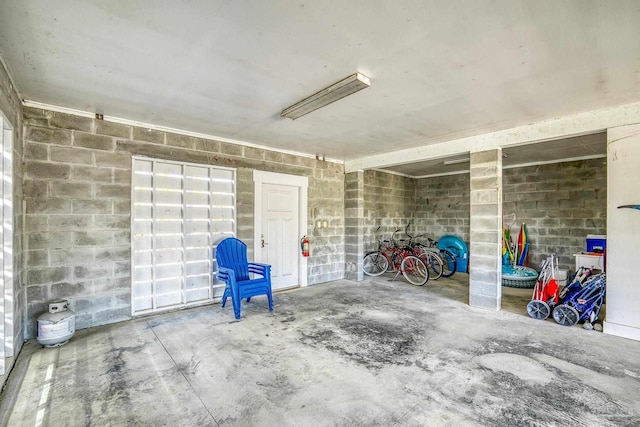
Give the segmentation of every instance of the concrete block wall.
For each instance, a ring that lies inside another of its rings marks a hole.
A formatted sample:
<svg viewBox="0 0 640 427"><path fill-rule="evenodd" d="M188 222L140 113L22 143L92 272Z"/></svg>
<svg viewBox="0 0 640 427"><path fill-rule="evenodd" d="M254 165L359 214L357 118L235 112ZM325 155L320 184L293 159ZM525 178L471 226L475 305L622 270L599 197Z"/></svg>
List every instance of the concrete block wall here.
<svg viewBox="0 0 640 427"><path fill-rule="evenodd" d="M469 244L469 230L470 213L469 200L470 190L469 173L462 174L416 179L416 217L411 228L416 232L410 234L425 234L433 239L437 239L445 235L454 235L459 237Z"/></svg>
<svg viewBox="0 0 640 427"><path fill-rule="evenodd" d="M382 225L381 229L387 239L395 229L402 228L403 234L407 224L412 223L408 233L415 235L424 234L435 239L447 234L454 234L469 243L469 174L464 174L418 179L404 177L379 171L364 171L365 183L364 189L365 207L364 211L365 243L368 249L374 244L373 233L378 225Z"/></svg>
<svg viewBox="0 0 640 427"><path fill-rule="evenodd" d="M395 236L404 238L404 229L409 222L413 221L416 215L416 183L415 179L373 170L366 170L364 174L364 240L365 250L372 250L377 247L374 233L377 227L381 226L380 231L385 239L390 238L394 230L399 229L403 231Z"/></svg>
<svg viewBox="0 0 640 427"><path fill-rule="evenodd" d="M12 312L13 324L9 326L13 332L13 341L12 346L14 356L20 351L24 338L23 332L26 315L26 290L23 284L23 280L25 264L23 254L23 233L22 177L23 173L22 163L23 151L23 109L21 100L12 84L8 72L0 61L0 109L10 123L13 129L13 147L12 158L13 174L12 178L13 184L13 255L13 281L3 285L11 289L11 301L5 301L5 313ZM4 382L6 375L0 377L0 388ZM9 372L12 366L7 365L4 372ZM16 359L10 359L11 363Z"/></svg>
<svg viewBox="0 0 640 427"><path fill-rule="evenodd" d="M246 168L236 168L236 236L247 244L247 254L249 259L254 259L254 190L253 173L252 169Z"/></svg>
<svg viewBox="0 0 640 427"><path fill-rule="evenodd" d="M130 208L131 156L116 150L117 137L128 137L131 133L131 127L103 123L87 118L29 108L25 108L24 162L25 172L23 185L26 214L25 218L27 307L26 334L32 337L35 331L35 320L38 314L46 311L46 302L57 299L68 299L77 316L76 321L79 328L127 319L130 315Z"/></svg>
<svg viewBox="0 0 640 427"><path fill-rule="evenodd" d="M308 165L314 171L309 179L308 200L308 213L307 236L310 236L311 257L309 259L309 284L321 283L345 278L345 222L344 205L345 189L344 166L340 164L306 158L300 158L301 163ZM320 229L315 226L318 220L327 222L329 227Z"/></svg>
<svg viewBox="0 0 640 427"><path fill-rule="evenodd" d="M344 200L345 212L345 249L346 255L345 274L346 278L353 280L362 280L363 276L364 238L364 172L360 171L351 173L345 175L345 196Z"/></svg>
<svg viewBox="0 0 640 427"><path fill-rule="evenodd" d="M23 184L26 213L25 234L27 302L26 334L33 337L36 316L45 310L45 302L59 298L68 299L77 316L77 327L82 328L130 319L130 214L131 156L135 155L237 168L237 234L252 248L253 244L253 190L252 171L256 169L309 177L309 214L308 235L316 218L326 219L330 225L313 241L312 254L308 261L309 285L344 277L344 169L340 164L210 140L130 126L40 109L24 108L24 160L25 172Z"/></svg>
<svg viewBox="0 0 640 427"><path fill-rule="evenodd" d="M517 225L511 230L516 236L522 223L526 223L530 241L530 266L538 269L540 264L549 254L554 253L558 255L560 267L574 271L576 262L573 254L586 250L586 234L606 234L607 188L606 159L603 158L508 169L503 171L503 214L516 213Z"/></svg>
<svg viewBox="0 0 640 427"><path fill-rule="evenodd" d="M470 153L470 223L471 243L469 249L469 302L471 306L497 310L501 307L501 279L502 215L502 151L498 149Z"/></svg>

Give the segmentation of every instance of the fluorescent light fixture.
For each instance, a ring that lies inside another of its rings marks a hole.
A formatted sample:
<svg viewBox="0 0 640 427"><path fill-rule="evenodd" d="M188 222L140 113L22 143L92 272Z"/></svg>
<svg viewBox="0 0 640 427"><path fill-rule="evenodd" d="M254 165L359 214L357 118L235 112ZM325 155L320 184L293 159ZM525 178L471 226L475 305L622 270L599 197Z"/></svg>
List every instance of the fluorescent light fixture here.
<svg viewBox="0 0 640 427"><path fill-rule="evenodd" d="M471 160L468 158L464 158L462 159L448 160L443 162L443 165L447 165L446 166L458 164L465 163L469 162Z"/></svg>
<svg viewBox="0 0 640 427"><path fill-rule="evenodd" d="M281 117L287 117L293 120L345 97L370 86L370 79L366 76L360 73L356 73L344 79L287 108L281 112Z"/></svg>

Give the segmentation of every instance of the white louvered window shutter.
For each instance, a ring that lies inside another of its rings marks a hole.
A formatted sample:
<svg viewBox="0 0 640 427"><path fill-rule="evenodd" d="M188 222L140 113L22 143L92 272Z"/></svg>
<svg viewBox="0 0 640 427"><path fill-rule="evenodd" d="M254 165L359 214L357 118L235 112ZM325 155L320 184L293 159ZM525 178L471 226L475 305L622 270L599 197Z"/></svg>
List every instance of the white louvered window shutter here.
<svg viewBox="0 0 640 427"><path fill-rule="evenodd" d="M133 157L132 201L132 314L137 315L207 303L221 296L224 286L215 279L213 252L216 243L226 237L235 236L235 170L201 165Z"/></svg>

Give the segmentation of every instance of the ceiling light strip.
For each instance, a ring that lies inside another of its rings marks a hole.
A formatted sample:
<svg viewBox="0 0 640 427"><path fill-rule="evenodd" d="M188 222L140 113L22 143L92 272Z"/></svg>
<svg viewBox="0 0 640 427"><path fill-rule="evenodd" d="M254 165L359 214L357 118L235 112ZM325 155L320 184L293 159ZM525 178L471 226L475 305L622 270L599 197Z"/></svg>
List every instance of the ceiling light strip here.
<svg viewBox="0 0 640 427"><path fill-rule="evenodd" d="M461 159L447 160L442 163L442 164L446 166L459 164L466 163L470 162L470 158L463 158Z"/></svg>
<svg viewBox="0 0 640 427"><path fill-rule="evenodd" d="M455 175L464 174L468 174L471 172L468 170L463 170L461 171L455 171L451 172L441 173L426 175L416 176L412 178L416 179L433 178L438 177Z"/></svg>
<svg viewBox="0 0 640 427"><path fill-rule="evenodd" d="M286 117L294 120L316 110L357 92L370 86L370 79L366 76L358 72L353 74L314 94L281 111L281 117Z"/></svg>
<svg viewBox="0 0 640 427"><path fill-rule="evenodd" d="M540 161L527 163L516 164L507 166L503 166L503 169L507 169L518 168L541 165L560 163L571 162L576 161L596 159L602 158L606 158L608 156L605 154L593 154L595 155L590 155L568 158L556 160Z"/></svg>

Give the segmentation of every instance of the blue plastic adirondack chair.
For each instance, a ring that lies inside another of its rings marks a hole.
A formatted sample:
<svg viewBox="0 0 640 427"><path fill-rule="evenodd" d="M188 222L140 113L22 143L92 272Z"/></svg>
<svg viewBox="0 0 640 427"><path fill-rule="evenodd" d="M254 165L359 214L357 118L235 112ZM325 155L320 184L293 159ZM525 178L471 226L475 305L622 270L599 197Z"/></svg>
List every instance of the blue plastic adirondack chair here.
<svg viewBox="0 0 640 427"><path fill-rule="evenodd" d="M267 295L269 310L273 311L273 306L270 265L247 262L247 251L246 244L236 238L226 238L217 245L216 256L218 267L217 278L226 284L222 299L222 307L225 306L227 298L231 297L236 320L241 318L241 300L245 298L249 302L251 297L259 295ZM254 279L249 275L254 274Z"/></svg>

